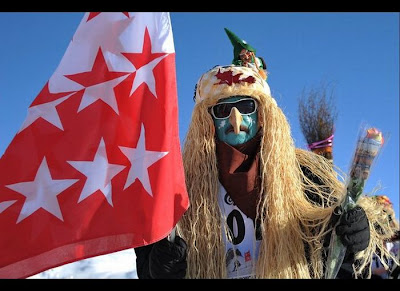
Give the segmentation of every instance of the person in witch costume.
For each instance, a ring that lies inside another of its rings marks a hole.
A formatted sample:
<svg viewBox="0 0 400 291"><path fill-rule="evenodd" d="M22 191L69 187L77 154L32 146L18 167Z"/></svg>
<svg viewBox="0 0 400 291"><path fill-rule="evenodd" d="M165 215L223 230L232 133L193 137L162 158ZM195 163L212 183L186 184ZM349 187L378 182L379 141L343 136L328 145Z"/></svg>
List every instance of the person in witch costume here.
<svg viewBox="0 0 400 291"><path fill-rule="evenodd" d="M347 249L346 263L353 262L355 255L369 249L370 231L368 217L363 208L357 207L339 216L340 212L339 203L343 195L343 182L339 181L331 163L324 158L311 152L295 148L287 119L272 97L268 84L258 70L251 67L232 64L225 66L216 66L202 75L196 86L192 118L183 148L183 159L190 206L177 225L175 241L170 241L166 238L158 242L135 249L138 278L323 278L325 260L331 232L334 228ZM355 273L364 271L354 266Z"/></svg>

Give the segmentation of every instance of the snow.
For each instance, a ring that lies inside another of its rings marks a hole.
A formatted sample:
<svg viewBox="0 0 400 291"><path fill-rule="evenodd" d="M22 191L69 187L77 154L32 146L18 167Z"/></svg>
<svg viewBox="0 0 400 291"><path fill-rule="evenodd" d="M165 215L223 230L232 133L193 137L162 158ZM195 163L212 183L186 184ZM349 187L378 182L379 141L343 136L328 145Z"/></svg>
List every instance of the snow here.
<svg viewBox="0 0 400 291"><path fill-rule="evenodd" d="M71 263L47 270L30 277L27 279L137 279L136 266L136 256L133 248L122 251L95 257Z"/></svg>

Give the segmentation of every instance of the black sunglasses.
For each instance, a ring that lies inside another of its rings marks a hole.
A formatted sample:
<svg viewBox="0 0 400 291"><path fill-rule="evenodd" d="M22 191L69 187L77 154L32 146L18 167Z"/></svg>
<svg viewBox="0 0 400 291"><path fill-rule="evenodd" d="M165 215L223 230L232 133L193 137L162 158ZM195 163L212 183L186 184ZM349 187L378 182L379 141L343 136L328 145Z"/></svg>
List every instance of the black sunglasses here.
<svg viewBox="0 0 400 291"><path fill-rule="evenodd" d="M242 115L248 115L253 113L256 112L257 108L257 101L251 98L246 98L235 101L217 103L210 108L210 112L212 116L216 119L224 119L229 117L231 113L233 107L237 108Z"/></svg>

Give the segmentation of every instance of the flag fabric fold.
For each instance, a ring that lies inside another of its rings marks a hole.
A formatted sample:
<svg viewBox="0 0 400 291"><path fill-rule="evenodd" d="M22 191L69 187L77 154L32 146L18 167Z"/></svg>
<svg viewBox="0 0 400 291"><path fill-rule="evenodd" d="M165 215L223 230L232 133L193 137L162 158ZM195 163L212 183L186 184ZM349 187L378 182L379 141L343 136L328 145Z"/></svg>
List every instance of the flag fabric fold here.
<svg viewBox="0 0 400 291"><path fill-rule="evenodd" d="M159 12L96 12L85 13L58 67L28 109L26 118L0 160L0 278L25 278L51 268L86 258L153 243L167 236L189 206L182 163L178 126L178 114L174 44L169 13Z"/></svg>

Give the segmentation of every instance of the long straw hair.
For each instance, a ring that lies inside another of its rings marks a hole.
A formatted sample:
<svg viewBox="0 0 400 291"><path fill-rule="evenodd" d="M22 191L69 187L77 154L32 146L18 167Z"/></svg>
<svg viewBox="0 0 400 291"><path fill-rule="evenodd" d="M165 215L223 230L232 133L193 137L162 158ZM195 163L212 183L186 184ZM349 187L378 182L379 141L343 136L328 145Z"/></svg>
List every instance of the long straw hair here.
<svg viewBox="0 0 400 291"><path fill-rule="evenodd" d="M361 252L356 255L357 264L354 268L355 274L357 276L361 275L371 278L371 268L367 269L369 272L363 274L363 270L370 264L374 255L377 255L385 268L388 269L389 267L387 263L391 259L396 265L400 265L399 259L394 255L385 247L385 243L390 241L399 230L399 223L395 216L394 209L390 206L386 206L378 202L374 196L361 196L358 203L365 211L369 220L371 237L369 245L367 249ZM380 187L376 187L372 192L373 193L377 191Z"/></svg>
<svg viewBox="0 0 400 291"><path fill-rule="evenodd" d="M339 197L342 187L331 165L326 159L310 152L295 149L289 125L283 113L270 96L259 92L252 95L259 103L259 119L263 134L261 144L260 154L261 198L258 205L256 221L260 220L262 239L256 272L256 278L322 278L322 241L326 233L329 220L334 208L332 197ZM226 230L221 221L221 214L217 200L219 187L214 124L207 108L217 103L219 98L215 97L203 100L195 105L183 149L183 158L188 192L191 205L178 224L178 233L188 242L188 259L187 278L227 278L225 254L225 248L222 232ZM316 185L302 173L300 165L308 167L327 187ZM321 197L322 206L311 202L304 193L305 189ZM305 244L309 251L310 265L305 255ZM247 95L244 89L243 95Z"/></svg>

